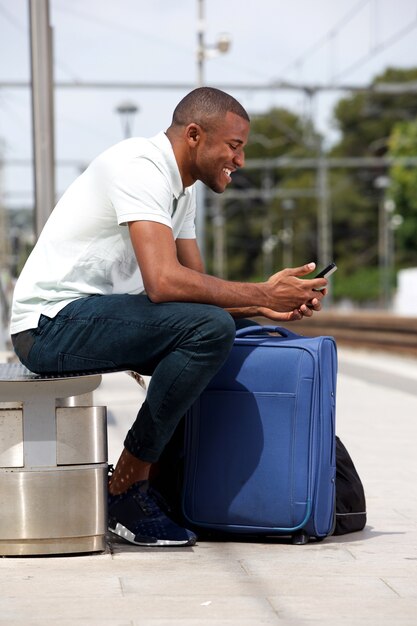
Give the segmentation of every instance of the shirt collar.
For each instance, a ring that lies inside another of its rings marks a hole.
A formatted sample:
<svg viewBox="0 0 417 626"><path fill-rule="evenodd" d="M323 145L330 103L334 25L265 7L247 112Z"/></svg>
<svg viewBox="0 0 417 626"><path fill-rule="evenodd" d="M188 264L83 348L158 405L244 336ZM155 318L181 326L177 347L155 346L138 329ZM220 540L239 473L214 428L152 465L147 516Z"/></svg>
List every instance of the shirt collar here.
<svg viewBox="0 0 417 626"><path fill-rule="evenodd" d="M162 152L171 177L172 182L173 194L177 200L185 191L178 166L172 146L166 134L162 131L149 140Z"/></svg>

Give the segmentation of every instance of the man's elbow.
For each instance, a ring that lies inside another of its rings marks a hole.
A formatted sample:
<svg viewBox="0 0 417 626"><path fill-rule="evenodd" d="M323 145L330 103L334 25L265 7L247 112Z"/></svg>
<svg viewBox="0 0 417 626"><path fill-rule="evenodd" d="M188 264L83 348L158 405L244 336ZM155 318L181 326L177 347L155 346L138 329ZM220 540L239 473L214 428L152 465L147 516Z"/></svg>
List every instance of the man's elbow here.
<svg viewBox="0 0 417 626"><path fill-rule="evenodd" d="M168 298L161 293L153 291L148 291L147 289L146 293L151 302L157 304L169 301L169 298Z"/></svg>
<svg viewBox="0 0 417 626"><path fill-rule="evenodd" d="M152 302L156 304L171 301L174 299L172 291L172 287L169 281L166 280L161 276L157 277L150 281L146 281L145 287L146 293L148 297Z"/></svg>

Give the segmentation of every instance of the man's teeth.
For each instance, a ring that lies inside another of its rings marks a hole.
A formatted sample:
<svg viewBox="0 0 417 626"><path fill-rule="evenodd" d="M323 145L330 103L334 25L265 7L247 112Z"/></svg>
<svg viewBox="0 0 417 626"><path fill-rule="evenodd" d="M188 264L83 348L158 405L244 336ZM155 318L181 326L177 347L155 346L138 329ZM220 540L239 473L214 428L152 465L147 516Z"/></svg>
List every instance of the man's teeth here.
<svg viewBox="0 0 417 626"><path fill-rule="evenodd" d="M223 170L230 178L231 172L231 170L227 168L223 168Z"/></svg>

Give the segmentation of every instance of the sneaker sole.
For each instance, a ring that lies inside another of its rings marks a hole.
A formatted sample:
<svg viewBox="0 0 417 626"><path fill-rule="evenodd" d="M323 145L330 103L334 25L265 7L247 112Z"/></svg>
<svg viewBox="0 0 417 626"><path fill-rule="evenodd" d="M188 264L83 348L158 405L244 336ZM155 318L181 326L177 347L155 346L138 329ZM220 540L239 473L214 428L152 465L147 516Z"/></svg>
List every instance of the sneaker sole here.
<svg viewBox="0 0 417 626"><path fill-rule="evenodd" d="M135 540L135 535L120 523L117 523L114 528L109 526L109 531L118 536L122 538L128 542L138 546L153 547L168 547L183 546L187 547L195 545L197 539L195 536L183 541L165 540L158 540L150 542L144 541L139 541Z"/></svg>

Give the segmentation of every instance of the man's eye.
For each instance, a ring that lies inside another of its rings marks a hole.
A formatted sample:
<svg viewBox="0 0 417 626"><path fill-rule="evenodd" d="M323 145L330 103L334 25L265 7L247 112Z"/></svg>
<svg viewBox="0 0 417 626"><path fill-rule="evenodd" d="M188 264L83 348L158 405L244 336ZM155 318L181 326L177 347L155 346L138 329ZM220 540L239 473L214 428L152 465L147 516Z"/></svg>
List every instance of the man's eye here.
<svg viewBox="0 0 417 626"><path fill-rule="evenodd" d="M238 145L234 145L229 143L230 144L228 144L231 149L235 151L238 149Z"/></svg>

